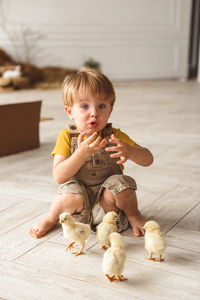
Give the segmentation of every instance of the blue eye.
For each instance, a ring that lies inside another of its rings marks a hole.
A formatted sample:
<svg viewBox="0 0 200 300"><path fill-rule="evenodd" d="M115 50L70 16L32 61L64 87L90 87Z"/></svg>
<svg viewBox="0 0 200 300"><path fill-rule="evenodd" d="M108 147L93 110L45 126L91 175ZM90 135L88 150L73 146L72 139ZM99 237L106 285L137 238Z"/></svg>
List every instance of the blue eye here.
<svg viewBox="0 0 200 300"><path fill-rule="evenodd" d="M99 106L97 106L101 109L104 109L106 106L103 104L99 104Z"/></svg>
<svg viewBox="0 0 200 300"><path fill-rule="evenodd" d="M84 105L82 105L81 108L86 109L88 108L88 105L86 104Z"/></svg>

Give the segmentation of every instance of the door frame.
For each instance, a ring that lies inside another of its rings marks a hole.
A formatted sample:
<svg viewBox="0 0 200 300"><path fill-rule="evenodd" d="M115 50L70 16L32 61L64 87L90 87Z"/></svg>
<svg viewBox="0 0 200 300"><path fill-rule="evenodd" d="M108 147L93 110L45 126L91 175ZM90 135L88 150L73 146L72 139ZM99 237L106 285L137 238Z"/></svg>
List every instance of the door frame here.
<svg viewBox="0 0 200 300"><path fill-rule="evenodd" d="M200 47L199 49L200 41L200 1L198 0L193 0L192 3L191 15L190 34L189 52L188 63L188 78L191 79L196 79L198 76L199 53Z"/></svg>

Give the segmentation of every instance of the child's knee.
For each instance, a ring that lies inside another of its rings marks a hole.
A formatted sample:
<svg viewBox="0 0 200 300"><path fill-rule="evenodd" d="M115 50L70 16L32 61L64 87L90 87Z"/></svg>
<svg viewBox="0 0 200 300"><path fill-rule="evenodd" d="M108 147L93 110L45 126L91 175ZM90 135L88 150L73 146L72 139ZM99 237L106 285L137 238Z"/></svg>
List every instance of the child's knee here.
<svg viewBox="0 0 200 300"><path fill-rule="evenodd" d="M110 204L115 204L115 196L109 189L105 188L102 193L102 194L100 198L100 204L102 205L103 203Z"/></svg>
<svg viewBox="0 0 200 300"><path fill-rule="evenodd" d="M79 212L84 209L84 200L82 195L78 194L61 194L63 195L59 195L57 199L60 203L63 208L70 211Z"/></svg>
<svg viewBox="0 0 200 300"><path fill-rule="evenodd" d="M120 192L116 195L116 204L121 206L119 207L121 207L125 205L130 202L135 201L137 201L136 197L136 193L135 190L128 188Z"/></svg>

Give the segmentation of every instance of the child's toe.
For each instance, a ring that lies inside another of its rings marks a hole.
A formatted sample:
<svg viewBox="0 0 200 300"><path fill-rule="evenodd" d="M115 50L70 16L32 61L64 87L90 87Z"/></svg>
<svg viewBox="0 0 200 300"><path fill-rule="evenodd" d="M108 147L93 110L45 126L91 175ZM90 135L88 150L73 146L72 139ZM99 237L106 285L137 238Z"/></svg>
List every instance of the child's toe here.
<svg viewBox="0 0 200 300"><path fill-rule="evenodd" d="M139 237L142 235L140 229L136 227L136 228L133 229L134 236Z"/></svg>

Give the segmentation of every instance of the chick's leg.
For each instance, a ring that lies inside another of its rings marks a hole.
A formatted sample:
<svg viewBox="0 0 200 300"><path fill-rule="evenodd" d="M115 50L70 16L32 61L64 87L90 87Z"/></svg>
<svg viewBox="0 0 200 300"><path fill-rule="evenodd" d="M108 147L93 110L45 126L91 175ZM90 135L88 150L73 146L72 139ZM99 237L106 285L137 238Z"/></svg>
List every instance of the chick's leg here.
<svg viewBox="0 0 200 300"><path fill-rule="evenodd" d="M78 256L85 253L82 251L82 248L81 250L77 252L73 252L71 253L76 255L74 256Z"/></svg>
<svg viewBox="0 0 200 300"><path fill-rule="evenodd" d="M107 246L103 246L102 244L101 250L105 250L106 251L108 247Z"/></svg>
<svg viewBox="0 0 200 300"><path fill-rule="evenodd" d="M67 252L69 249L70 251L72 247L73 249L73 244L76 242L71 242L73 243L68 244L68 246L67 246L65 251Z"/></svg>
<svg viewBox="0 0 200 300"><path fill-rule="evenodd" d="M159 258L155 258L156 261L161 262L165 259L161 257L163 256L161 255L159 255Z"/></svg>
<svg viewBox="0 0 200 300"><path fill-rule="evenodd" d="M151 252L149 257L145 259L151 260L155 260L156 259L152 257L152 252Z"/></svg>
<svg viewBox="0 0 200 300"><path fill-rule="evenodd" d="M106 277L110 282L115 281L115 276L114 274L111 278L108 274L105 274Z"/></svg>
<svg viewBox="0 0 200 300"><path fill-rule="evenodd" d="M84 251L82 251L85 245L85 243L84 241L81 247L80 251L76 252L73 252L71 253L76 255L74 256L78 256L85 253L82 252Z"/></svg>
<svg viewBox="0 0 200 300"><path fill-rule="evenodd" d="M126 278L122 275L118 275L117 277L116 275L114 280L118 282L120 281L124 281L128 279Z"/></svg>

